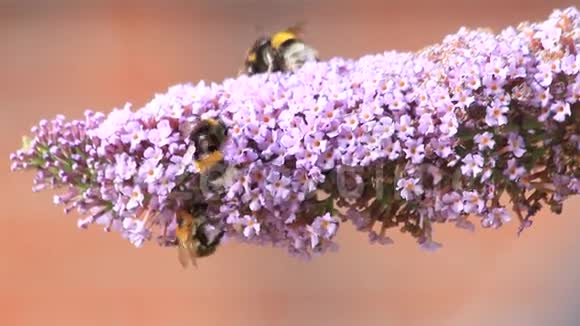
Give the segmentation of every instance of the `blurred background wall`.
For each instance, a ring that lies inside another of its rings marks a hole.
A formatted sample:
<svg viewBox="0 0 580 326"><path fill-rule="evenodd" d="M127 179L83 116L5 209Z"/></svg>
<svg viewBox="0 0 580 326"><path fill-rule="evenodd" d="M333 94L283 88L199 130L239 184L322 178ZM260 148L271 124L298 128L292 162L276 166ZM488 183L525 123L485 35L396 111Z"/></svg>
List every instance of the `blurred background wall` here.
<svg viewBox="0 0 580 326"><path fill-rule="evenodd" d="M51 192L31 193L32 173L9 173L8 154L20 147L20 137L41 119L63 113L72 118L80 118L85 107L106 112L129 101L137 108L173 84L200 80L219 81L237 72L245 52L255 37L300 22L306 22L306 39L318 48L323 58L335 56L356 57L389 49L412 51L440 41L446 34L456 32L461 26L501 28L526 20L544 20L553 9L580 3L573 1L514 0L462 1L457 0L421 1L251 1L247 0L183 1L8 1L0 0L0 147L3 212L0 216L0 324L5 325L278 325L536 325L579 325L580 279L579 198L568 201L561 217L544 211L518 240L515 223L497 231L479 230L473 235L450 227L437 227L436 237L446 246L436 253L421 252L410 238L395 235L396 245L388 247L369 246L366 237L345 226L338 237L342 250L306 263L294 259L277 249L228 244L215 256L202 262L199 271L183 270L177 262L175 251L149 246L138 251L116 234L108 234L96 227L84 232L76 228L76 215L65 216L61 207L53 206Z"/></svg>

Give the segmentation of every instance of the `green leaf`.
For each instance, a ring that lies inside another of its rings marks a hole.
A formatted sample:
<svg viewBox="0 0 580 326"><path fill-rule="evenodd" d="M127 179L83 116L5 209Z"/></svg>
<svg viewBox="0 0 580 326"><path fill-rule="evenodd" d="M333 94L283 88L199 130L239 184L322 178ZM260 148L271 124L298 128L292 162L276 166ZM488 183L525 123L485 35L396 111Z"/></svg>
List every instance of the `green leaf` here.
<svg viewBox="0 0 580 326"><path fill-rule="evenodd" d="M502 132L504 133L511 132L519 132L520 130L520 126L517 124L515 123L511 123L506 125L502 128Z"/></svg>
<svg viewBox="0 0 580 326"><path fill-rule="evenodd" d="M526 160L524 163L524 167L529 171L545 156L547 148L534 148L530 150L526 156Z"/></svg>
<svg viewBox="0 0 580 326"><path fill-rule="evenodd" d="M538 133L531 135L527 135L526 138L526 143L530 143L532 144L536 143L540 141L545 141L546 139L546 134L543 132L538 132Z"/></svg>
<svg viewBox="0 0 580 326"><path fill-rule="evenodd" d="M376 199L380 202L385 205L389 205L392 202L394 193L394 184L393 184L389 182L384 182L380 185L382 186L382 191L377 191Z"/></svg>
<svg viewBox="0 0 580 326"><path fill-rule="evenodd" d="M536 118L530 117L524 117L522 124L522 128L526 130L535 129L541 129L543 128L543 124L539 122Z"/></svg>
<svg viewBox="0 0 580 326"><path fill-rule="evenodd" d="M472 129L468 128L461 128L461 126L458 130L457 134L456 134L459 139L463 141L472 140L473 140L473 137L477 134L477 130Z"/></svg>

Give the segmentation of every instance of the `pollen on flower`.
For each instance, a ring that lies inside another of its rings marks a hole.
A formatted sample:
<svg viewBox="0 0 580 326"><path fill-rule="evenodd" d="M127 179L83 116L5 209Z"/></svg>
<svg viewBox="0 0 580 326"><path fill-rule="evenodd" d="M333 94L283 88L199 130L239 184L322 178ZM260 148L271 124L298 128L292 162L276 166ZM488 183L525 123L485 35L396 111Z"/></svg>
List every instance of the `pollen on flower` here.
<svg viewBox="0 0 580 326"><path fill-rule="evenodd" d="M219 84L175 85L136 111L128 104L107 114L87 111L83 120L67 121L62 115L41 122L31 130L32 136L10 157L12 170L35 169L34 190L59 187L64 191L53 200L68 212L77 209L84 217L78 221L79 228L97 224L119 233L137 247L154 238L167 245L174 238L177 209L190 210L200 201L207 205L207 224L230 238L253 244L273 244L303 258L332 249L340 225L350 221L374 243L390 244L389 230L400 230L414 237L422 247L431 251L440 247L431 234L438 223L451 223L463 229L473 229L476 220L484 228L497 228L511 220L509 210L513 210L522 230L544 206L560 213L566 199L580 191L578 150L580 146L580 13L575 7L556 11L543 22L521 24L498 33L463 28L434 45L412 54L391 51L352 60L340 58L306 64L295 73L278 73L230 78ZM227 137L207 162L197 160L189 129L206 118L221 120L227 129ZM214 173L222 168L227 172L215 178ZM502 201L514 206L503 207Z"/></svg>

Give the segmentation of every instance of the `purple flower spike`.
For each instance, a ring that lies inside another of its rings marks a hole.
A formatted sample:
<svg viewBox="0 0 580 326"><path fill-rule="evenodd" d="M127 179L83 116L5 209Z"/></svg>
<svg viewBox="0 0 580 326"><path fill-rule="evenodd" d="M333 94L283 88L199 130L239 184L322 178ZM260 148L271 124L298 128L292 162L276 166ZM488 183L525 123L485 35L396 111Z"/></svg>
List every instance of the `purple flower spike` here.
<svg viewBox="0 0 580 326"><path fill-rule="evenodd" d="M368 233L370 243L391 244L387 231L395 227L413 236L425 250L435 250L442 245L433 239L434 224L449 222L469 231L479 224L486 228L497 228L517 218L520 232L533 224L531 218L546 205L555 213L561 213L565 199L580 192L580 12L575 8L554 11L545 22L508 27L496 36L484 30L462 29L435 45L414 53L387 52L351 60L336 58L323 62L309 62L294 74L276 73L226 79L220 84L177 85L134 112L129 105L105 115L88 111L84 120L67 122L61 115L50 121L44 120L31 130L33 137L25 140L22 149L10 155L13 170L35 169L34 190L59 187L65 191L54 199L68 212L74 209L86 216L77 223L83 228L95 223L118 232L137 247L154 238L166 246L175 239L177 209L190 209L196 200L206 203L208 229L226 232L224 237L254 244L270 244L286 248L293 256L306 257L338 248L334 240L341 223L351 221L357 229ZM207 175L192 161L200 149L190 139L191 127L208 118L220 119L228 128L228 136L221 148L228 177L209 184ZM507 195L513 207L501 206L501 196Z"/></svg>

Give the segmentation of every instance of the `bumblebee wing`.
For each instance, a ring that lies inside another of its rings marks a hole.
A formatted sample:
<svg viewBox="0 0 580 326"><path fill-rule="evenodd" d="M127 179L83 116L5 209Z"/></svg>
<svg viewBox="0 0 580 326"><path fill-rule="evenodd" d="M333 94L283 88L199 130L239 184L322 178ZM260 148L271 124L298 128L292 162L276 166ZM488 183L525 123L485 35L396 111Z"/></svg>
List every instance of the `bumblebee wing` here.
<svg viewBox="0 0 580 326"><path fill-rule="evenodd" d="M186 151L186 153L184 154L182 159L179 164L180 169L182 169L193 162L193 156L196 150L196 148L194 144L190 144Z"/></svg>
<svg viewBox="0 0 580 326"><path fill-rule="evenodd" d="M228 165L223 172L223 173L216 178L209 181L216 187L222 189L227 188L231 186L235 183L237 175L237 170L235 167Z"/></svg>
<svg viewBox="0 0 580 326"><path fill-rule="evenodd" d="M183 268L187 268L190 259L189 257L188 249L180 245L178 247L178 259Z"/></svg>
<svg viewBox="0 0 580 326"><path fill-rule="evenodd" d="M286 28L286 31L290 32L298 36L299 37L304 34L305 27L307 22L301 21L299 22L298 22L293 25Z"/></svg>
<svg viewBox="0 0 580 326"><path fill-rule="evenodd" d="M267 49L266 47L262 53L262 57L263 63L266 67L266 72L269 73L273 72L276 68L274 65L275 63L275 54L272 49L269 46Z"/></svg>
<svg viewBox="0 0 580 326"><path fill-rule="evenodd" d="M197 254L196 250L192 247L191 246L188 250L188 255L193 267L197 268Z"/></svg>
<svg viewBox="0 0 580 326"><path fill-rule="evenodd" d="M179 126L179 130L182 136L182 137L187 138L190 136L196 125L189 121L185 121Z"/></svg>
<svg viewBox="0 0 580 326"><path fill-rule="evenodd" d="M178 259L181 265L186 269L191 261L192 266L197 268L197 255L196 251L193 247L188 245L187 247L182 246L178 246Z"/></svg>

